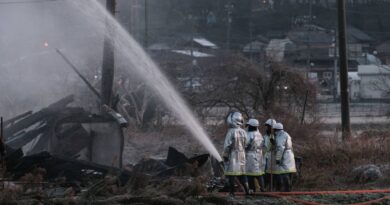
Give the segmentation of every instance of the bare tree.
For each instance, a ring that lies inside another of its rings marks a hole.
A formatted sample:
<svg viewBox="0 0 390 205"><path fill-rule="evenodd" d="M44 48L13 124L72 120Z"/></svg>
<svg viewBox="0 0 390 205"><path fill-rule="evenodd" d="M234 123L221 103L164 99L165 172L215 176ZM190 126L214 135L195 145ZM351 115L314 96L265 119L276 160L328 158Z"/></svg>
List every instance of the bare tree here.
<svg viewBox="0 0 390 205"><path fill-rule="evenodd" d="M315 97L315 91L312 85L307 81L303 75L293 70L291 70L281 65L270 65L267 72L261 69L263 66L251 62L246 58L239 55L223 56L219 59L204 63L200 68L196 74L200 81L201 86L196 92L189 90L182 89L184 94L190 103L199 110L215 107L226 107L232 110L237 110L248 116L253 116L262 113L272 112L276 107L289 109L297 112L301 112L303 106L306 93L308 92L309 105L313 104Z"/></svg>

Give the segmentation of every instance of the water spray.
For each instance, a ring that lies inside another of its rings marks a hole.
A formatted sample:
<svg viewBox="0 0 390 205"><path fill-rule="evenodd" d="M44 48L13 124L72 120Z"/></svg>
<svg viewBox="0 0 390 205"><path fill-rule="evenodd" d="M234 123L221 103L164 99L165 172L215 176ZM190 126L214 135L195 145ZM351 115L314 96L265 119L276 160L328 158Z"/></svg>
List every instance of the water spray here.
<svg viewBox="0 0 390 205"><path fill-rule="evenodd" d="M220 162L222 159L217 150L196 118L183 99L175 89L164 74L160 71L158 67L143 49L101 4L95 0L84 0L82 1L70 1L79 11L85 15L88 22L96 28L95 33L96 32L110 39L118 54L123 56L121 56L128 66L129 74L135 74L145 81L148 86L158 94L167 107L171 110L190 132L205 148L214 158ZM109 30L115 30L115 34L111 35L110 34Z"/></svg>

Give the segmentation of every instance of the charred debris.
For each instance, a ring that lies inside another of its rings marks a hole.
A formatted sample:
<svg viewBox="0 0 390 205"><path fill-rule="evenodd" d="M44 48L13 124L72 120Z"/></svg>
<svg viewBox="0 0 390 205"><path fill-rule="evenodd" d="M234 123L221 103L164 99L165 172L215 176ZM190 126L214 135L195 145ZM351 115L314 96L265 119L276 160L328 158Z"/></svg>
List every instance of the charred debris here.
<svg viewBox="0 0 390 205"><path fill-rule="evenodd" d="M119 114L112 111L101 114L90 113L82 108L69 106L73 101L73 96L68 96L37 112L29 111L3 122L2 135L4 151L2 157L3 176L2 181L3 186L22 183L33 184L38 183L42 192L44 184L56 184L54 191L52 186L46 190L58 192L58 188L62 187L57 195L66 195L66 188L71 187L73 194L81 194L85 191L101 187L100 183L104 183L109 177L117 187L122 187L141 175L146 180L162 180L174 176L194 176L199 167L204 166L209 160L209 155L205 154L190 158L170 146L166 159L154 159L150 158L141 160L137 165L122 167L123 133L126 124ZM41 180L35 181L25 179L37 177Z"/></svg>
<svg viewBox="0 0 390 205"><path fill-rule="evenodd" d="M93 113L81 107L71 107L74 98L72 95L63 98L47 107L35 112L28 111L5 121L1 120L1 141L0 145L1 161L1 183L5 191L18 187L31 187L27 190L49 198L65 196L94 195L102 189L107 190L107 183L112 187L111 192L117 192L130 184L144 184L151 180L162 181L172 176L195 176L197 171L209 161L210 156L206 154L197 156L193 158L188 158L174 148L169 147L167 159L142 159L137 165L123 166L124 133L127 127L127 121L122 115L115 111L115 99L111 106L102 103L99 114ZM61 51L57 50L66 63L78 74L81 79L96 96L103 103L101 95L66 57Z"/></svg>

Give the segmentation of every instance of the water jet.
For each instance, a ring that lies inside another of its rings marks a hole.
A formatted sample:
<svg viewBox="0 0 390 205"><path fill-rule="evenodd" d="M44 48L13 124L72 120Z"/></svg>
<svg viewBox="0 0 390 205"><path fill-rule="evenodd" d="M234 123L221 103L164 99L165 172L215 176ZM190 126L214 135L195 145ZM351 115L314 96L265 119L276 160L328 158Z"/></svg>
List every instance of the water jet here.
<svg viewBox="0 0 390 205"><path fill-rule="evenodd" d="M129 73L135 74L144 80L147 85L153 90L155 91L165 104L185 126L190 132L213 157L222 162L222 160L217 150L209 138L199 122L180 95L154 62L143 49L107 10L96 0L84 0L80 1L68 1L83 14L94 29L93 31L110 39L118 56L128 64ZM113 34L108 31L115 31Z"/></svg>

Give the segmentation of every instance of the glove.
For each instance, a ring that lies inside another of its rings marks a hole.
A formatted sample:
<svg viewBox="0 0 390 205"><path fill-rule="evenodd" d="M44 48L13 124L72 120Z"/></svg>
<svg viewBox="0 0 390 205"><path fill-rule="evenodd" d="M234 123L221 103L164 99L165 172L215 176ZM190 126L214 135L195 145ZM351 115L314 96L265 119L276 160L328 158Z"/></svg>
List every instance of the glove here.
<svg viewBox="0 0 390 205"><path fill-rule="evenodd" d="M270 141L272 145L275 145L275 141L272 137L270 140Z"/></svg>
<svg viewBox="0 0 390 205"><path fill-rule="evenodd" d="M230 159L226 156L223 156L223 161L226 162Z"/></svg>
<svg viewBox="0 0 390 205"><path fill-rule="evenodd" d="M224 152L222 157L224 162L227 162L229 158L229 154L226 152Z"/></svg>
<svg viewBox="0 0 390 205"><path fill-rule="evenodd" d="M279 165L281 165L281 160L276 160L276 164Z"/></svg>

